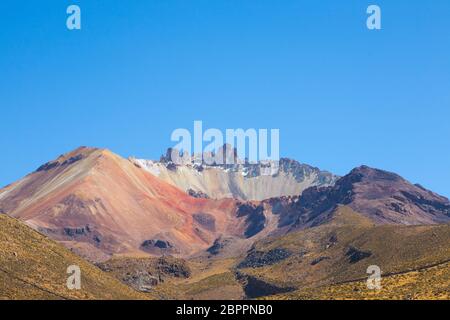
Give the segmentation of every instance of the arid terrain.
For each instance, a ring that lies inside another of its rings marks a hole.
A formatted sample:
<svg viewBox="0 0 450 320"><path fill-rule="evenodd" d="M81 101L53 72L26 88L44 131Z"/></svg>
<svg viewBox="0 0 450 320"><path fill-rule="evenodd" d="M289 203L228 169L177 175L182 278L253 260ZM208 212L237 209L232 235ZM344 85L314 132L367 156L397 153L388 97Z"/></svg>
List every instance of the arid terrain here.
<svg viewBox="0 0 450 320"><path fill-rule="evenodd" d="M71 252L62 246L35 231L16 220L5 215L0 215L0 299L144 299L151 298L133 290L119 281ZM68 276L67 268L72 265L78 265L82 271L82 290L69 290L66 285Z"/></svg>
<svg viewBox="0 0 450 320"><path fill-rule="evenodd" d="M393 173L362 166L341 177L289 159L281 159L279 172L264 173L263 165L214 165L199 167L190 160L178 166L166 155L158 161L126 159L106 149L81 147L41 166L22 179L0 190L0 248L1 270L0 298L11 299L449 299L450 227L450 203L448 199L410 182ZM66 289L67 266L79 265L84 279L81 291ZM366 288L367 268L374 265L382 270L382 290L370 290Z"/></svg>

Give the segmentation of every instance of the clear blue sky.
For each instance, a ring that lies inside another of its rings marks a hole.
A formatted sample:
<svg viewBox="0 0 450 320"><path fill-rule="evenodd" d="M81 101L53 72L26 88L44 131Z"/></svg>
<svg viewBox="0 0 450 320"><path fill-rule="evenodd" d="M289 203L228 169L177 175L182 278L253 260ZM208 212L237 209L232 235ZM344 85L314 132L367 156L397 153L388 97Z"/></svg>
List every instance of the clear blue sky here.
<svg viewBox="0 0 450 320"><path fill-rule="evenodd" d="M356 166L364 164L393 171L444 195L450 195L450 0L421 1L401 0L392 1L264 0L173 0L35 1L1 0L0 5L0 107L1 111L0 158L0 186L15 181L45 162L80 145L106 147L121 155L157 158L171 144L170 135L175 128L192 128L193 120L202 120L207 128L280 128L281 154L343 175ZM379 4L382 10L382 31L367 30L365 10L369 4ZM66 7L71 4L80 5L82 12L82 31L66 30Z"/></svg>

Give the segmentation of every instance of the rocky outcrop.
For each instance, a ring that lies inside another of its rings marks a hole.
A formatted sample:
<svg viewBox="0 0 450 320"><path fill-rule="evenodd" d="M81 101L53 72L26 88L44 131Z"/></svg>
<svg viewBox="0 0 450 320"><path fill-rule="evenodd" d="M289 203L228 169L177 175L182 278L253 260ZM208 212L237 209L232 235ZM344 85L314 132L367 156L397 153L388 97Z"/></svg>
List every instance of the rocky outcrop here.
<svg viewBox="0 0 450 320"><path fill-rule="evenodd" d="M351 246L347 249L346 255L349 259L349 262L352 263L356 263L362 260L371 256L372 254L372 252L368 251L364 251Z"/></svg>
<svg viewBox="0 0 450 320"><path fill-rule="evenodd" d="M38 227L37 230L43 234L58 240L65 241L70 241L83 242L88 243L95 246L95 247L105 249L106 252L110 252L109 251L108 245L104 246L102 242L103 237L96 227L91 225L87 225L83 226L73 227L68 226L59 228L52 228Z"/></svg>
<svg viewBox="0 0 450 320"><path fill-rule="evenodd" d="M256 268L268 266L273 265L290 257L292 254L291 252L283 248L278 248L270 250L266 252L258 251L253 248L247 255L245 259L239 263L237 267L238 269L247 268Z"/></svg>
<svg viewBox="0 0 450 320"><path fill-rule="evenodd" d="M217 255L221 253L223 249L228 245L234 240L232 238L220 237L214 241L214 242L212 246L207 249L207 252L213 255Z"/></svg>
<svg viewBox="0 0 450 320"><path fill-rule="evenodd" d="M315 259L311 262L311 266L312 266L316 265L325 260L329 260L331 258L326 256L322 256L320 257L319 257Z"/></svg>
<svg viewBox="0 0 450 320"><path fill-rule="evenodd" d="M254 299L260 297L289 292L296 290L298 288L292 287L284 287L273 284L256 277L245 274L240 272L235 273L236 278L243 286L246 297L250 299Z"/></svg>
<svg viewBox="0 0 450 320"><path fill-rule="evenodd" d="M177 278L189 278L191 275L191 271L187 263L183 260L170 257L159 257L156 263L156 269L159 275L164 275L169 276Z"/></svg>
<svg viewBox="0 0 450 320"><path fill-rule="evenodd" d="M195 198L200 198L209 199L209 196L205 193L200 191L196 191L192 189L188 189L187 192L189 195Z"/></svg>
<svg viewBox="0 0 450 320"><path fill-rule="evenodd" d="M172 243L168 241L159 239L150 239L142 242L140 249L149 253L158 254L178 253L176 249Z"/></svg>
<svg viewBox="0 0 450 320"><path fill-rule="evenodd" d="M246 217L246 229L244 235L249 238L255 235L264 229L266 218L264 214L264 206L261 204L257 205L252 203L238 203L237 218Z"/></svg>
<svg viewBox="0 0 450 320"><path fill-rule="evenodd" d="M48 171L61 166L67 166L72 164L83 159L83 155L81 154L77 154L77 155L70 157L66 159L62 159L63 157L62 155L58 160L49 162L39 167L35 172Z"/></svg>
<svg viewBox="0 0 450 320"><path fill-rule="evenodd" d="M303 182L309 177L313 175L317 175L317 185L333 185L339 178L339 177L327 171L323 171L316 167L301 163L295 160L287 158L281 158L279 163L280 167L280 171L292 174L298 182Z"/></svg>
<svg viewBox="0 0 450 320"><path fill-rule="evenodd" d="M157 258L121 258L113 259L103 263L98 263L97 266L104 271L110 273L121 281L139 291L144 292L148 292L152 291L153 287L164 282L170 278L187 278L191 276L191 270L184 260L175 258L168 256Z"/></svg>

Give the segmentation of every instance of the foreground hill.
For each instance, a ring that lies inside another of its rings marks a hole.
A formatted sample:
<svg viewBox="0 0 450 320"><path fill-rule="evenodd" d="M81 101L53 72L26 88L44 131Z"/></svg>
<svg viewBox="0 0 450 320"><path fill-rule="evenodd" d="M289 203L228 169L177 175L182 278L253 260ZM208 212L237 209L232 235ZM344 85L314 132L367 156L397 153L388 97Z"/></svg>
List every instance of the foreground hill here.
<svg viewBox="0 0 450 320"><path fill-rule="evenodd" d="M98 268L88 263L65 248L26 226L17 220L0 213L0 299L137 299L144 299L148 297L138 293L102 271ZM66 282L69 275L65 272L70 265L78 265L81 270L81 290L69 290L66 286Z"/></svg>
<svg viewBox="0 0 450 320"><path fill-rule="evenodd" d="M291 293L274 295L265 298L272 300L309 300L313 299L324 300L374 300L445 300L450 300L450 262L446 262L438 265L411 271L402 272L402 273L384 276L382 279L380 290L371 290L367 289L366 281L356 281L311 289L299 290Z"/></svg>
<svg viewBox="0 0 450 320"><path fill-rule="evenodd" d="M450 261L450 225L446 224L419 226L376 225L369 219L347 207L343 206L335 210L332 219L323 225L293 232L280 237L264 239L256 243L252 249L238 265L240 273L283 288L297 289L304 288L312 288L361 279L367 279L367 267L371 265L378 265L385 274L404 272L411 270L415 270Z"/></svg>
<svg viewBox="0 0 450 320"><path fill-rule="evenodd" d="M348 207L341 206L333 212L333 217L322 225L291 232L285 235L265 238L258 241L243 256L232 258L224 258L220 255L197 257L184 262L190 271L188 276L166 278L152 287L152 292L159 297L174 299L247 299L265 297L269 299L357 299L362 298L385 299L440 299L449 295L448 278L448 261L450 261L450 224L418 226L379 225ZM371 265L378 265L382 271L382 292L366 290L367 269ZM123 262L117 267L117 262L113 261L108 264L110 271L123 281ZM152 268L146 268L148 274L155 274ZM175 263L172 269L179 270L179 263ZM131 274L135 274L142 268L138 268Z"/></svg>

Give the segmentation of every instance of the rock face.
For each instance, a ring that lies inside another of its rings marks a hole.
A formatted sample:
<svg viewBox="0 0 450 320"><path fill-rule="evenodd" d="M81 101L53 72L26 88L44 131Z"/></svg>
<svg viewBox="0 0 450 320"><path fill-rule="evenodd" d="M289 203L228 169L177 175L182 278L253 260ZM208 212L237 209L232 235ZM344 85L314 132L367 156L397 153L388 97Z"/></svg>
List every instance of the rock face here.
<svg viewBox="0 0 450 320"><path fill-rule="evenodd" d="M238 272L236 272L235 276L238 281L243 285L246 297L252 299L260 297L272 295L282 293L290 292L295 290L295 287L281 287L264 281L256 277Z"/></svg>
<svg viewBox="0 0 450 320"><path fill-rule="evenodd" d="M266 217L264 213L264 208L262 204L242 203L238 203L237 217L245 217L246 221L246 229L244 235L248 238L252 237L265 228Z"/></svg>
<svg viewBox="0 0 450 320"><path fill-rule="evenodd" d="M234 240L231 238L218 237L214 242L212 246L207 249L207 253L208 252L213 255L217 255L222 252L223 249Z"/></svg>
<svg viewBox="0 0 450 320"><path fill-rule="evenodd" d="M314 266L325 260L329 260L331 258L326 256L322 256L320 257L319 257L315 259L311 262L311 266Z"/></svg>
<svg viewBox="0 0 450 320"><path fill-rule="evenodd" d="M179 253L177 249L175 248L173 244L168 241L157 239L153 239L149 240L146 240L142 243L140 247L142 250L152 254L160 255L169 254Z"/></svg>
<svg viewBox="0 0 450 320"><path fill-rule="evenodd" d="M171 278L187 278L191 276L191 270L185 261L181 259L178 259L168 256L157 258L118 258L102 263L97 264L98 267L105 272L112 273L114 276L138 291L145 292L151 292L153 287Z"/></svg>
<svg viewBox="0 0 450 320"><path fill-rule="evenodd" d="M171 148L165 155L161 157L160 161L154 161L130 158L130 161L140 168L144 169L163 180L185 191L194 197L219 199L224 198L233 198L243 200L262 200L275 197L294 195L298 195L311 186L328 186L334 184L338 177L330 173L308 165L282 157L278 163L270 162L251 163L244 161L239 164L235 154L231 156L233 164L227 163L225 156L222 164L211 164L199 163L198 158L192 157L184 157L180 164L175 164L171 158ZM212 156L208 153L204 153L204 160Z"/></svg>
<svg viewBox="0 0 450 320"><path fill-rule="evenodd" d="M373 254L369 251L366 251L360 250L352 246L350 246L347 251L345 255L349 258L349 262L352 263L356 263L362 260L371 256Z"/></svg>
<svg viewBox="0 0 450 320"><path fill-rule="evenodd" d="M207 194L200 191L196 191L192 189L188 189L187 192L190 196L197 198L203 198L207 199L210 197Z"/></svg>

